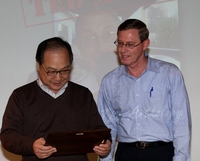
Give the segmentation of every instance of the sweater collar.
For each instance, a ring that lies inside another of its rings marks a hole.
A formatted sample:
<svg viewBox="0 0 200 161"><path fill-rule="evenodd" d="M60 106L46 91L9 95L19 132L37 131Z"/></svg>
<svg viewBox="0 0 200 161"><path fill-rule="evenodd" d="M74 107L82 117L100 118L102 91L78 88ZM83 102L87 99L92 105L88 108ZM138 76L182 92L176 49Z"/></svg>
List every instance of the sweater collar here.
<svg viewBox="0 0 200 161"><path fill-rule="evenodd" d="M68 85L68 81L56 94L49 89L48 87L43 84L40 78L38 78L37 83L40 88L45 92L51 96L56 99L58 97L63 94Z"/></svg>

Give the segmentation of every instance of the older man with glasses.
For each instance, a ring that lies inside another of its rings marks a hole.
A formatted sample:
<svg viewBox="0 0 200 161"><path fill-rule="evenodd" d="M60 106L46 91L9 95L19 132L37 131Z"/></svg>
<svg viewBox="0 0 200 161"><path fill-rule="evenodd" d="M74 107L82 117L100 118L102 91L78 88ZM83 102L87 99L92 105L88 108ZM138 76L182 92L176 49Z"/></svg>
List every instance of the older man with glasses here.
<svg viewBox="0 0 200 161"><path fill-rule="evenodd" d="M190 161L190 155L191 121L189 100L184 82L183 77L178 67L173 64L151 58L146 52L150 42L149 37L149 32L146 26L142 21L135 19L128 19L119 26L117 32L117 40L114 42L117 47L117 53L122 65L112 71L103 78L98 98L98 105L99 111L105 123L112 131L112 149L109 155L103 160L110 161L115 149L115 142L117 139L118 143L114 161Z"/></svg>
<svg viewBox="0 0 200 161"><path fill-rule="evenodd" d="M22 161L38 161L43 159L46 161L88 161L87 154L83 154L71 155L51 156L57 151L56 147L49 146L45 146L45 140L48 133L53 132L74 131L81 130L98 129L107 128L104 124L98 112L96 104L90 91L84 87L69 81L70 77L71 66L73 61L73 55L70 44L58 37L54 37L43 41L39 44L36 55L37 70L39 78L35 81L14 90L9 99L3 118L1 133L1 141L4 148L11 152L22 156ZM94 152L103 157L109 153L111 143L108 139L105 144L101 144L93 148Z"/></svg>

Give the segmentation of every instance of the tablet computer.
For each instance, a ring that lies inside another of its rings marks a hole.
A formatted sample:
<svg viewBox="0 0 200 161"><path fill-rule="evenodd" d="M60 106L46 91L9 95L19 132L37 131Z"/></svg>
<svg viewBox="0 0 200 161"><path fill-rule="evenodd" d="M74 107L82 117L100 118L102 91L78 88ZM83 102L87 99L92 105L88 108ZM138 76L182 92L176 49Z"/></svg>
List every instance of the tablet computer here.
<svg viewBox="0 0 200 161"><path fill-rule="evenodd" d="M105 129L87 130L78 131L64 132L56 132L50 133L47 135L46 144L44 145L49 145L57 148L57 152L56 152L51 155L65 155L82 154L94 152L93 150L94 146L107 142L105 141L110 138L110 129L107 129L103 128Z"/></svg>

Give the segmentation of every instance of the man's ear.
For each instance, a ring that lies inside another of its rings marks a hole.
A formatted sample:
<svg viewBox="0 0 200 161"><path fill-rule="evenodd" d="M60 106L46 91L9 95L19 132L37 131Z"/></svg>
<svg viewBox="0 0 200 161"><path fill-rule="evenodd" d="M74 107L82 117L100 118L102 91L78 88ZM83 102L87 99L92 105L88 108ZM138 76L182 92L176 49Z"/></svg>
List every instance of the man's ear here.
<svg viewBox="0 0 200 161"><path fill-rule="evenodd" d="M147 39L142 43L144 43L143 48L144 51L149 47L150 41L151 40Z"/></svg>
<svg viewBox="0 0 200 161"><path fill-rule="evenodd" d="M40 65L38 61L36 61L36 66L38 72L40 69Z"/></svg>

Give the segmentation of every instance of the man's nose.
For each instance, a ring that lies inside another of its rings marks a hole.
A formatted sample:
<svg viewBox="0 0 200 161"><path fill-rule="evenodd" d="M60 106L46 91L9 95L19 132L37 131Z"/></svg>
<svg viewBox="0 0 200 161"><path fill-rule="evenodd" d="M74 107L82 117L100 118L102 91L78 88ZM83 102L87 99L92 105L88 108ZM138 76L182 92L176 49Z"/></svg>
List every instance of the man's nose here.
<svg viewBox="0 0 200 161"><path fill-rule="evenodd" d="M61 79L61 76L59 72L58 71L54 77L54 79L59 80Z"/></svg>

